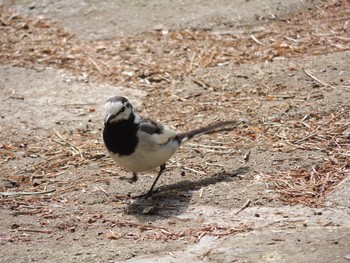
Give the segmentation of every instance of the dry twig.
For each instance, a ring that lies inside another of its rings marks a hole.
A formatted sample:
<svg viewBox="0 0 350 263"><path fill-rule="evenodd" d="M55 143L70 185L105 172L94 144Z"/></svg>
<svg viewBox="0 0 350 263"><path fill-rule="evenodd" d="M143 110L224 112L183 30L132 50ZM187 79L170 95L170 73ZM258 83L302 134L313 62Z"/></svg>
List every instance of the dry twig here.
<svg viewBox="0 0 350 263"><path fill-rule="evenodd" d="M56 191L56 189L51 189L51 190L36 192L0 192L0 195L3 196L24 196L35 195L39 195L51 193Z"/></svg>
<svg viewBox="0 0 350 263"><path fill-rule="evenodd" d="M236 212L236 216L237 215L242 211L248 207L251 201L249 198L246 203Z"/></svg>
<svg viewBox="0 0 350 263"><path fill-rule="evenodd" d="M320 84L326 87L330 87L334 89L335 89L335 87L331 85L320 80L313 75L309 72L307 70L303 69L304 73L311 78Z"/></svg>

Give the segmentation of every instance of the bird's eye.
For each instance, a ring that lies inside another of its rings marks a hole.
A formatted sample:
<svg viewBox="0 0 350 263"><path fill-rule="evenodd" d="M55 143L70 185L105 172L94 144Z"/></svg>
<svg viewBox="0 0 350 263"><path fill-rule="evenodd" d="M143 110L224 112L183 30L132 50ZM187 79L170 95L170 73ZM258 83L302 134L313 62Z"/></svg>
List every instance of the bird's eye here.
<svg viewBox="0 0 350 263"><path fill-rule="evenodd" d="M125 111L125 107L124 106L119 110L118 114L119 114Z"/></svg>
<svg viewBox="0 0 350 263"><path fill-rule="evenodd" d="M131 106L130 102L129 104L128 102L126 105L127 108L130 108Z"/></svg>

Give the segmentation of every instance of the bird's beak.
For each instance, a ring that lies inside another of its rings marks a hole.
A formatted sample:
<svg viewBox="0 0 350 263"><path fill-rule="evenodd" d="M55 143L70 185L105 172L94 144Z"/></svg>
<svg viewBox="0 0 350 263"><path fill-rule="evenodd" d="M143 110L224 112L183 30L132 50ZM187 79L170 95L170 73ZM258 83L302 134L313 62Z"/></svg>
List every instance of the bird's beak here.
<svg viewBox="0 0 350 263"><path fill-rule="evenodd" d="M104 124L106 125L108 123L115 117L113 114L109 114L107 115L106 115Z"/></svg>

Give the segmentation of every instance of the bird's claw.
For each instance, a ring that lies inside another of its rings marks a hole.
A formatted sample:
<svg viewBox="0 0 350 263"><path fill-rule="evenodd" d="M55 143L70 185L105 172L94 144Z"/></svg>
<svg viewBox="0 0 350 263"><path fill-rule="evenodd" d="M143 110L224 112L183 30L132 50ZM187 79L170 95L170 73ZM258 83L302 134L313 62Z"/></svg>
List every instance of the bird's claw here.
<svg viewBox="0 0 350 263"><path fill-rule="evenodd" d="M129 182L130 183L135 183L138 179L137 175L135 174L131 177L123 176L119 177L120 180L124 180Z"/></svg>
<svg viewBox="0 0 350 263"><path fill-rule="evenodd" d="M154 193L158 191L157 189L153 191L149 191L147 192L133 197L133 199L147 199L153 196Z"/></svg>

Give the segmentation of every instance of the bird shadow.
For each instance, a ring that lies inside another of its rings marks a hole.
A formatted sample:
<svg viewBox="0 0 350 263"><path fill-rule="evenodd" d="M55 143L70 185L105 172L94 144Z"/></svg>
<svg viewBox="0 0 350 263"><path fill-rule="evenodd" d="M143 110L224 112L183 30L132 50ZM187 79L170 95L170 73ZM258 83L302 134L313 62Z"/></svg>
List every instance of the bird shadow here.
<svg viewBox="0 0 350 263"><path fill-rule="evenodd" d="M186 212L190 202L195 191L207 186L216 184L222 182L229 182L235 179L239 175L245 174L249 171L249 167L242 167L230 172L224 172L215 174L209 177L193 181L186 180L171 184L159 187L157 191L153 194L152 198L144 199L146 198L139 198L135 199L125 207L125 212L137 217L142 221L152 220L152 215L157 215L166 218L173 217Z"/></svg>

